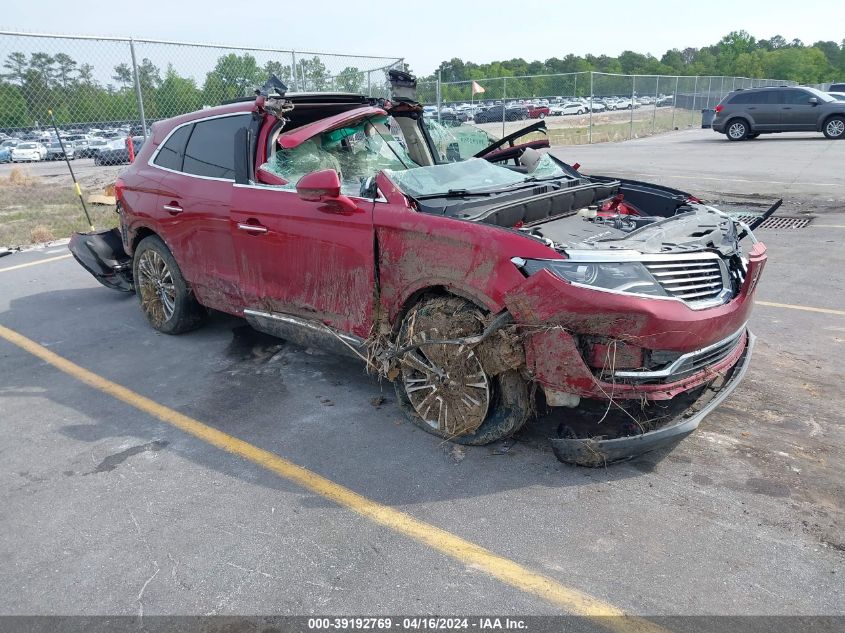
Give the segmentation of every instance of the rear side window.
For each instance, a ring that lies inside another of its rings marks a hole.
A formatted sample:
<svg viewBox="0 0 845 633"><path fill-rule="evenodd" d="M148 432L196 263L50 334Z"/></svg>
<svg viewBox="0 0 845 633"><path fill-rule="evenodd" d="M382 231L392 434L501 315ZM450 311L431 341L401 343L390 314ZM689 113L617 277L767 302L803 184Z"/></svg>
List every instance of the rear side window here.
<svg viewBox="0 0 845 633"><path fill-rule="evenodd" d="M155 165L168 169L177 171L181 171L186 143L190 135L192 125L185 125L172 133L165 143L159 150L154 162Z"/></svg>
<svg viewBox="0 0 845 633"><path fill-rule="evenodd" d="M191 174L202 176L234 180L234 137L238 129L249 126L251 115L245 114L201 121L195 124L188 140L185 150L182 171Z"/></svg>
<svg viewBox="0 0 845 633"><path fill-rule="evenodd" d="M764 105L772 105L781 103L781 94L775 90L762 90L751 94L752 99L749 103Z"/></svg>
<svg viewBox="0 0 845 633"><path fill-rule="evenodd" d="M732 105L744 104L748 104L752 103L751 99L754 96L753 93L740 93L732 98L729 103Z"/></svg>

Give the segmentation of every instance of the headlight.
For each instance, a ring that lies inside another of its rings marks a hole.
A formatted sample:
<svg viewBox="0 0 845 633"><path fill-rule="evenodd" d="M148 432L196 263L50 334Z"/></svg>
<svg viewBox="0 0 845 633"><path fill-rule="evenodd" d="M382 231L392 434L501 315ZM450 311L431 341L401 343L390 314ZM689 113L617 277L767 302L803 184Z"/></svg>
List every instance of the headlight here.
<svg viewBox="0 0 845 633"><path fill-rule="evenodd" d="M664 297L669 296L641 262L586 262L568 259L570 260L521 260L523 270L529 275L546 269L570 283L604 290Z"/></svg>

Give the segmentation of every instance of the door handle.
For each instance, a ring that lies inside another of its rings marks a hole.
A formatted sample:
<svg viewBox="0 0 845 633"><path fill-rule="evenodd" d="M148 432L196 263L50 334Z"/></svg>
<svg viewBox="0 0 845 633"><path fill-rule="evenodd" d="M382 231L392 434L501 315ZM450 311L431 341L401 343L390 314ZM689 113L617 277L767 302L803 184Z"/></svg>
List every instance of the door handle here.
<svg viewBox="0 0 845 633"><path fill-rule="evenodd" d="M183 212L183 208L176 203L172 201L171 203L163 205L163 209L169 213L173 215L179 214L179 213Z"/></svg>
<svg viewBox="0 0 845 633"><path fill-rule="evenodd" d="M268 232L268 228L262 225L250 224L242 223L238 223L237 226L238 229L249 233L258 234L264 234Z"/></svg>
<svg viewBox="0 0 845 633"><path fill-rule="evenodd" d="M786 106L782 109L786 110L790 110L793 108L790 106Z"/></svg>

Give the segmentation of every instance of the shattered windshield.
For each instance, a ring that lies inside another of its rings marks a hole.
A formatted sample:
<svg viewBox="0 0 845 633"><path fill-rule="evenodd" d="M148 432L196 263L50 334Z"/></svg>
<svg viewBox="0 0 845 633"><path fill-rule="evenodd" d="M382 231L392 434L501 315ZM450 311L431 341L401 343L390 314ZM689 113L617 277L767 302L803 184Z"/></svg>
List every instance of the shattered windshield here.
<svg viewBox="0 0 845 633"><path fill-rule="evenodd" d="M387 175L404 191L414 197L462 192L471 193L494 191L533 181L562 176L565 172L547 155L543 153L532 173L525 173L490 163L483 159L473 158L458 162L416 168L400 171L386 170Z"/></svg>
<svg viewBox="0 0 845 633"><path fill-rule="evenodd" d="M363 182L381 170L392 170L396 171L417 167L416 163L409 157L405 149L394 137L387 126L387 117L370 117L352 125L319 134L291 149L279 148L263 167L285 179L287 183L279 188L294 190L299 179L308 173L324 169L335 169L341 178L341 192L345 195L360 196Z"/></svg>

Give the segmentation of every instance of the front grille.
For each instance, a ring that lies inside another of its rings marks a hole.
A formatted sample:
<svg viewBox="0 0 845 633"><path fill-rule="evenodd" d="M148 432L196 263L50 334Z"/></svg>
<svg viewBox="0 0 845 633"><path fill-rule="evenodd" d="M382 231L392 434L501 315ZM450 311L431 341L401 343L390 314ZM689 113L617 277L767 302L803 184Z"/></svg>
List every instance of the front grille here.
<svg viewBox="0 0 845 633"><path fill-rule="evenodd" d="M613 374L614 378L639 384L648 383L668 383L681 380L696 373L725 359L735 350L737 345L744 344L746 329L744 324L740 330L723 340L699 350L682 355L662 368L653 370L634 370L618 371Z"/></svg>
<svg viewBox="0 0 845 633"><path fill-rule="evenodd" d="M668 295L692 302L714 299L720 296L724 288L723 270L718 256L714 255L712 257L689 259L664 259L657 261L647 261L643 262L649 271L661 285Z"/></svg>

